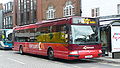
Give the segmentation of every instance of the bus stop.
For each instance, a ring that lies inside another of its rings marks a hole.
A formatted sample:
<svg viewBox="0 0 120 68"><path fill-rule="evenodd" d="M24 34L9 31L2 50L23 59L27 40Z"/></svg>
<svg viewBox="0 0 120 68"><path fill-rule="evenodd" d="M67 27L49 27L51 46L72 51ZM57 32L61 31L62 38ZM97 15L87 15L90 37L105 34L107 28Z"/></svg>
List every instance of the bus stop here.
<svg viewBox="0 0 120 68"><path fill-rule="evenodd" d="M101 17L100 20L100 24L101 24L100 28L101 36L101 40L102 46L103 56L110 56L111 58L118 59L119 58L120 60L120 55L119 57L120 53L120 15L113 15L111 16Z"/></svg>

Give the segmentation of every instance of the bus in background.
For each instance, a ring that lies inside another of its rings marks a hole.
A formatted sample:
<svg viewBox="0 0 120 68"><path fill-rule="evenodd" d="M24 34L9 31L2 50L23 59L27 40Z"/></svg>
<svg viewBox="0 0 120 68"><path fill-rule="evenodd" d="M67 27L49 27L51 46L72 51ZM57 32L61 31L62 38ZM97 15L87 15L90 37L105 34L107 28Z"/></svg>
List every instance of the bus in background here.
<svg viewBox="0 0 120 68"><path fill-rule="evenodd" d="M0 29L0 49L12 49L12 35L13 29Z"/></svg>
<svg viewBox="0 0 120 68"><path fill-rule="evenodd" d="M13 35L14 33L14 41L13 50L18 51L19 51L20 54L29 53L40 55L48 56L49 59L53 60L54 58L58 58L71 60L78 59L92 58L96 58L101 57L102 52L101 49L100 37L99 24L99 20L96 18L90 18L75 16L76 17L60 18L62 19L50 20L44 21L34 24L32 24L24 26L15 27L14 30Z"/></svg>

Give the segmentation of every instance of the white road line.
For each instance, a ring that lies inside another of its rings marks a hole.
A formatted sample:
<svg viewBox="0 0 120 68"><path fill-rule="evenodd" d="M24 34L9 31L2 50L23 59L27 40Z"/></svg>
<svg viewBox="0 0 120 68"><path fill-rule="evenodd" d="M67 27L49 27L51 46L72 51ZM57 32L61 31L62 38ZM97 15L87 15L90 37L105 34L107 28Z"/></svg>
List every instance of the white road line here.
<svg viewBox="0 0 120 68"><path fill-rule="evenodd" d="M7 58L7 59L17 62L21 64L26 64L22 62L15 59Z"/></svg>
<svg viewBox="0 0 120 68"><path fill-rule="evenodd" d="M73 66L73 68L82 68L78 66L77 66Z"/></svg>

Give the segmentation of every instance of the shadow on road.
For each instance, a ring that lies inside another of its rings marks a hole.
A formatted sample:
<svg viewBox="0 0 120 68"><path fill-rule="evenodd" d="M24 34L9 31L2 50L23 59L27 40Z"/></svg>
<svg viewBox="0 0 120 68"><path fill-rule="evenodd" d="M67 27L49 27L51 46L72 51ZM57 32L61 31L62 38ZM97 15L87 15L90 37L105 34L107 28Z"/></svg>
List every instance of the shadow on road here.
<svg viewBox="0 0 120 68"><path fill-rule="evenodd" d="M71 60L67 60L61 59L57 59L54 61L58 62L70 64L74 64L83 63L95 63L99 61L94 61L91 59L83 59Z"/></svg>
<svg viewBox="0 0 120 68"><path fill-rule="evenodd" d="M47 60L50 62L56 62L68 64L77 64L82 63L80 64L85 63L96 63L100 62L100 61L92 59L84 59L72 60L67 60L63 59L55 58L55 60L50 60L46 57L48 56L35 55L36 54L30 54L26 53L28 54L23 54L27 56L32 56L33 57L42 59ZM20 54L17 52L15 52L15 54Z"/></svg>

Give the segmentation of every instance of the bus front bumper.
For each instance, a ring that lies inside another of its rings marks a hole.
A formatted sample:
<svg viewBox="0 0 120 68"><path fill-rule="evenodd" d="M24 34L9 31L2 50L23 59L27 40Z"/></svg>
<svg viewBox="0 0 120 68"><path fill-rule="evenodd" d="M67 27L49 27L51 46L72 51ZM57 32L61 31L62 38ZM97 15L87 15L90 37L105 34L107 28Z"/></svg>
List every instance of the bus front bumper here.
<svg viewBox="0 0 120 68"><path fill-rule="evenodd" d="M98 50L93 50L89 52L89 51L83 51L83 52L79 52L77 51L76 52L74 51L74 52L70 52L70 54L68 55L68 59L87 59L87 58L98 58L102 56L102 52L99 52ZM78 52L78 53L77 52Z"/></svg>

